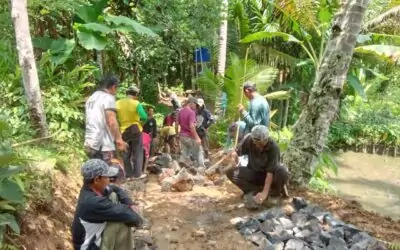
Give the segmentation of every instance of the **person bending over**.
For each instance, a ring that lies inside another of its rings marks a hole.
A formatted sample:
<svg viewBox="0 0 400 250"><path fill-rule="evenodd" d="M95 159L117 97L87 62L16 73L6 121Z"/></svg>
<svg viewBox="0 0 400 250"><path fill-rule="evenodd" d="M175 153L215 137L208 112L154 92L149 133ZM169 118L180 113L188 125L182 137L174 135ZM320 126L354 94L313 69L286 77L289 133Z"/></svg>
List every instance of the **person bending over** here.
<svg viewBox="0 0 400 250"><path fill-rule="evenodd" d="M129 250L133 249L133 239L130 227L142 225L143 219L139 214L133 202L123 190L114 185L109 185L109 178L118 175L118 169L110 166L102 160L98 159L90 159L83 164L81 171L84 183L80 192L74 217L72 225L72 239L75 250Z"/></svg>
<svg viewBox="0 0 400 250"><path fill-rule="evenodd" d="M252 128L251 134L247 134L232 153L238 163L238 156L247 155L248 157L248 163L247 167L239 167L233 168L227 171L227 176L230 181L243 191L244 195L251 193L254 195L254 201L260 205L269 195L274 196L278 196L282 194L287 197L286 189L284 188L289 178L289 170L280 163L280 152L278 144L273 139L269 137L268 127L262 125L258 125Z"/></svg>

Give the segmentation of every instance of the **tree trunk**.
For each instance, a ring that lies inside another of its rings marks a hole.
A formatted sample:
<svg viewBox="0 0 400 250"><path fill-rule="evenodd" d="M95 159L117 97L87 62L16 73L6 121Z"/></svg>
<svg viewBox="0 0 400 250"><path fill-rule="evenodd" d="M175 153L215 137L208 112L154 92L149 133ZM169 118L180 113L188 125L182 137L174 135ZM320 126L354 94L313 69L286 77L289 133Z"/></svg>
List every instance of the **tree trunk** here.
<svg viewBox="0 0 400 250"><path fill-rule="evenodd" d="M219 48L218 61L218 65L217 74L222 77L224 76L226 63L226 57L227 41L228 21L227 22L228 16L228 0L222 0L221 18L222 18L220 29L219 38Z"/></svg>
<svg viewBox="0 0 400 250"><path fill-rule="evenodd" d="M348 69L351 62L353 51L361 25L364 14L370 0L354 0L343 3L341 11L336 16L332 28L332 33L329 41L327 45L319 68L316 74L316 79L307 103L293 129L294 135L283 158L284 163L288 166L291 171L291 181L297 184L303 185L308 183L312 175L316 158L322 151L328 134L330 125L334 118L338 110L340 94L344 83L346 79Z"/></svg>
<svg viewBox="0 0 400 250"><path fill-rule="evenodd" d="M11 0L11 15L13 22L15 31L17 51L18 53L19 62L23 75L23 82L27 100L30 117L33 127L38 128L39 136L43 137L48 136L48 129L42 100L38 76L31 38L29 27L29 23L27 9L27 0Z"/></svg>

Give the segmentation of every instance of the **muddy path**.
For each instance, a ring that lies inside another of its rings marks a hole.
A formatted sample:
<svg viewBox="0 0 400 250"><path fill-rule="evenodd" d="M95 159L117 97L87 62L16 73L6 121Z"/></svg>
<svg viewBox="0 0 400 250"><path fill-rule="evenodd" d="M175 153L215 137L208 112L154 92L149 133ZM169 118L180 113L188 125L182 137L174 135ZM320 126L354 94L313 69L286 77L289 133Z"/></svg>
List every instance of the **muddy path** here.
<svg viewBox="0 0 400 250"><path fill-rule="evenodd" d="M152 233L160 250L185 249L255 249L252 245L244 240L230 222L231 218L248 216L253 213L242 207L241 192L229 182L224 182L222 186L204 187L195 186L193 191L187 192L162 192L155 175L151 175L143 201L145 209L144 215L152 221ZM20 249L35 250L67 250L72 249L70 227L81 183L78 169L66 175L58 171L53 172L53 200L47 204L37 204L31 203L28 208L21 216L20 220L22 231L20 236L13 239ZM291 196L300 196L325 208L344 221L355 225L361 229L380 239L387 241L400 241L400 221L364 210L359 202L304 190L290 190Z"/></svg>
<svg viewBox="0 0 400 250"><path fill-rule="evenodd" d="M395 219L400 219L400 159L386 156L368 154L362 153L347 152L338 155L336 158L339 168L339 175L332 178L333 186L337 191L338 195L343 198L355 200L361 203L364 208Z"/></svg>

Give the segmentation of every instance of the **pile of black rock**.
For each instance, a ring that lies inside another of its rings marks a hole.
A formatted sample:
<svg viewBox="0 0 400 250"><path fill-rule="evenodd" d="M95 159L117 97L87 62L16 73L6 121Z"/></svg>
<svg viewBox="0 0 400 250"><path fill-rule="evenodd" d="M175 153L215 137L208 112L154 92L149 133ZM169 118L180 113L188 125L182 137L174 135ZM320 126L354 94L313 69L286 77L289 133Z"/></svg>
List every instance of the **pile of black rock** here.
<svg viewBox="0 0 400 250"><path fill-rule="evenodd" d="M318 250L322 249L335 250L365 250L386 249L384 244L371 236L352 225L334 218L332 214L323 210L314 204L308 204L303 198L294 198L292 204L294 208L293 213L289 215L282 208L274 207L266 210L250 218L244 219L236 223L236 227L245 238L250 241L260 249L265 250L284 250L313 249Z"/></svg>

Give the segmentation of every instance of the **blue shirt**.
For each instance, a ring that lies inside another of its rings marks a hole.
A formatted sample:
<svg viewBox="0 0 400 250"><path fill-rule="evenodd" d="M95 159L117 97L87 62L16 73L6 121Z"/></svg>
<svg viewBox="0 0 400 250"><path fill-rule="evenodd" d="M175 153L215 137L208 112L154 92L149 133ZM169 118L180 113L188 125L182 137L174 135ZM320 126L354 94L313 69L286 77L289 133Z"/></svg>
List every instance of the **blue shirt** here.
<svg viewBox="0 0 400 250"><path fill-rule="evenodd" d="M269 127L270 120L269 113L269 105L265 98L258 94L254 97L254 98L250 100L248 110L242 112L243 119L246 123L246 127L245 131L246 133L250 132L253 127L257 125L264 125L268 127Z"/></svg>

